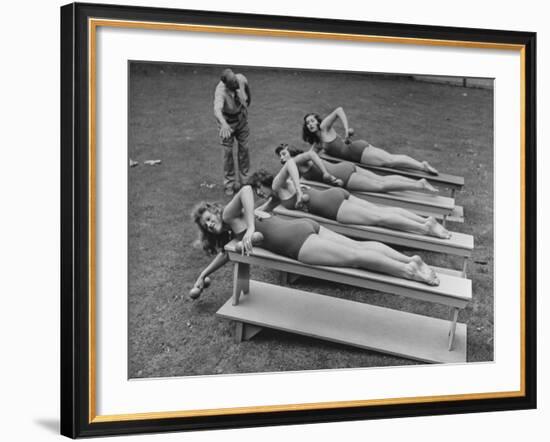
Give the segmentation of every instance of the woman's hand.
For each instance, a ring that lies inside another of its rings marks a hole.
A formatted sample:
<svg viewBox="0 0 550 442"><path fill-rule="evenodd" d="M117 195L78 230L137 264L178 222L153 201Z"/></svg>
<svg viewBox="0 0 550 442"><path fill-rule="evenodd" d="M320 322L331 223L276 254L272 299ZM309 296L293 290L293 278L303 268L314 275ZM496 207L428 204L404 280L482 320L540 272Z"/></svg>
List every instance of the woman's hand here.
<svg viewBox="0 0 550 442"><path fill-rule="evenodd" d="M190 291L189 295L191 299L196 299L201 295L202 291L210 285L211 281L209 277L205 277L201 276L199 276L195 283L193 287Z"/></svg>
<svg viewBox="0 0 550 442"><path fill-rule="evenodd" d="M241 253L244 254L249 255L252 251L253 250L252 237L254 233L254 229L247 229L247 230L242 240L242 249Z"/></svg>
<svg viewBox="0 0 550 442"><path fill-rule="evenodd" d="M301 190L297 191L295 208L296 208L303 211L307 211L308 208L309 196L308 194L304 194Z"/></svg>
<svg viewBox="0 0 550 442"><path fill-rule="evenodd" d="M354 134L354 129L350 127L350 128L347 129L345 136L345 142L346 144L350 144L351 142L351 138Z"/></svg>
<svg viewBox="0 0 550 442"><path fill-rule="evenodd" d="M323 182L335 186L342 187L344 183L343 182L342 180L338 178L327 172L323 174Z"/></svg>

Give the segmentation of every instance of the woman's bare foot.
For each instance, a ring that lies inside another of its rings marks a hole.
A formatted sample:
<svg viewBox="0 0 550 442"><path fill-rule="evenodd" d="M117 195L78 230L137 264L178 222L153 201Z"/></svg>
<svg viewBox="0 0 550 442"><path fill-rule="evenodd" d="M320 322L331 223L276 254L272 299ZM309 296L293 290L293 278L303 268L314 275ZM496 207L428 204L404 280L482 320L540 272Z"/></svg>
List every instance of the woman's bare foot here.
<svg viewBox="0 0 550 442"><path fill-rule="evenodd" d="M451 237L451 233L447 230L432 217L431 216L426 220L426 224L428 228L428 235L444 239L448 239Z"/></svg>
<svg viewBox="0 0 550 442"><path fill-rule="evenodd" d="M431 193L438 193L439 191L438 189L429 183L426 179L423 178L419 180L420 184L421 182L422 190L424 190Z"/></svg>
<svg viewBox="0 0 550 442"><path fill-rule="evenodd" d="M416 255L412 257L412 260L406 266L409 277L414 280L433 286L439 285L439 280L435 272L426 264L422 260L419 256Z"/></svg>
<svg viewBox="0 0 550 442"><path fill-rule="evenodd" d="M422 163L424 167L424 170L429 173L434 175L438 175L440 173L434 167L430 165L427 161L423 161Z"/></svg>

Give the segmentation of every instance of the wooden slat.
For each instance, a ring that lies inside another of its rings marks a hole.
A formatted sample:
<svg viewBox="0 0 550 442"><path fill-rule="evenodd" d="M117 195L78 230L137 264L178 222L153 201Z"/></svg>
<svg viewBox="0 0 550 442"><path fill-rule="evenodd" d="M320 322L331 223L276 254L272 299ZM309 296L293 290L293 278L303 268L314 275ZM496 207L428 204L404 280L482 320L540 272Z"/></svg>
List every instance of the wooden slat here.
<svg viewBox="0 0 550 442"><path fill-rule="evenodd" d="M465 324L457 324L453 349L448 351L448 341L449 321L394 310L278 286L254 281L250 282L250 295L244 298L238 306L232 306L231 299L217 311L217 315L240 322L296 333L307 336L409 358L425 362L457 363L466 361L466 347L467 329Z"/></svg>
<svg viewBox="0 0 550 442"><path fill-rule="evenodd" d="M384 292L460 308L464 308L472 299L471 280L464 278L458 278L442 273L437 273L441 283L437 286L431 286L419 282L368 271L342 267L312 266L273 253L256 246L250 255L242 255L235 251L235 240L225 246L232 261L264 266L276 270L298 274Z"/></svg>
<svg viewBox="0 0 550 442"><path fill-rule="evenodd" d="M398 169L376 166L365 165L361 163L351 162L356 166L364 168L383 175L391 175L395 174L413 178L424 178L435 185L443 185L446 187L459 190L463 188L464 184L464 177L441 173L434 175L419 171L408 169ZM325 160L336 163L344 161L338 158L333 157L325 153L321 153L320 156Z"/></svg>
<svg viewBox="0 0 550 442"><path fill-rule="evenodd" d="M286 219L307 218L317 221L322 225L338 233L351 237L367 240L380 241L385 243L398 245L422 250L426 250L458 256L469 257L472 253L474 245L474 241L473 236L453 231L450 239L444 239L380 227L374 226L365 226L344 224L305 212L296 210L290 210L279 205L274 209L274 213Z"/></svg>

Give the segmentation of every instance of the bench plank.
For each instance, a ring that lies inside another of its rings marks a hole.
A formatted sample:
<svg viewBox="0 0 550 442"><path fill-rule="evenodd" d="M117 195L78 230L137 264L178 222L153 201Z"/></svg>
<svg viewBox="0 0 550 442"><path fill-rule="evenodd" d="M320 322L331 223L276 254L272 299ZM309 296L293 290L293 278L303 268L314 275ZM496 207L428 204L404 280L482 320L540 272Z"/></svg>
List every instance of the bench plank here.
<svg viewBox="0 0 550 442"><path fill-rule="evenodd" d="M461 190L463 187L465 182L463 177L449 174L441 173L434 175L420 171L409 169L395 169L386 167L367 165L359 163L348 161L355 165L383 175L391 175L395 174L413 178L424 178L435 185L442 185L449 188ZM343 160L321 152L320 157L328 161L335 163L342 162Z"/></svg>
<svg viewBox="0 0 550 442"><path fill-rule="evenodd" d="M452 276L445 273L439 272L440 286L431 286L418 282L364 270L340 267L316 266L309 265L275 254L256 246L250 255L243 255L235 251L236 240L232 240L225 247L231 261L264 266L275 270L308 276L383 292L460 308L464 308L472 300L472 289L471 280Z"/></svg>
<svg viewBox="0 0 550 442"><path fill-rule="evenodd" d="M446 239L395 230L381 227L343 224L336 221L325 218L301 211L287 209L280 205L274 209L274 213L286 219L306 218L314 220L320 224L338 233L351 237L367 240L379 241L385 243L398 245L406 247L443 253L465 257L470 257L474 247L474 241L473 236L457 232L452 232L452 238Z"/></svg>
<svg viewBox="0 0 550 442"><path fill-rule="evenodd" d="M263 326L316 338L382 352L426 362L455 363L466 361L467 328L465 324L457 324L452 352L448 350L449 321L395 310L274 285L250 280L250 295L243 298L238 306L233 306L230 299L218 310L217 315L224 318L258 326Z"/></svg>

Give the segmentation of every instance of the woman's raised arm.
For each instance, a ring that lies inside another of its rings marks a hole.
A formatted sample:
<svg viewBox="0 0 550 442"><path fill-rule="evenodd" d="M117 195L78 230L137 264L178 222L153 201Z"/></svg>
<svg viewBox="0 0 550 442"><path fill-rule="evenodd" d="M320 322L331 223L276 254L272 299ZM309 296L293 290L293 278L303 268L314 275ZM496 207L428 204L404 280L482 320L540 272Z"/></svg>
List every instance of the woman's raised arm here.
<svg viewBox="0 0 550 442"><path fill-rule="evenodd" d="M342 107L338 107L332 112L324 118L320 125L320 129L324 132L329 131L338 117L340 119L344 127L345 137L348 138L348 132L349 128L348 124L347 117Z"/></svg>
<svg viewBox="0 0 550 442"><path fill-rule="evenodd" d="M273 180L272 186L272 190L281 198L281 191L287 187L286 182L290 178L294 186L296 194L296 207L298 207L302 204L303 194L300 183L300 176L298 168L295 161L296 157L288 159L284 165L278 173ZM304 154L298 155L300 156Z"/></svg>
<svg viewBox="0 0 550 442"><path fill-rule="evenodd" d="M344 183L339 179L335 177L331 174L327 170L324 162L314 150L310 150L300 155L306 155L307 160L313 162L321 171L323 175L323 181L327 183L341 187Z"/></svg>

